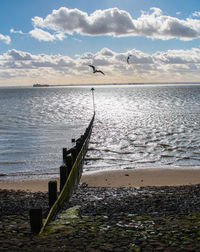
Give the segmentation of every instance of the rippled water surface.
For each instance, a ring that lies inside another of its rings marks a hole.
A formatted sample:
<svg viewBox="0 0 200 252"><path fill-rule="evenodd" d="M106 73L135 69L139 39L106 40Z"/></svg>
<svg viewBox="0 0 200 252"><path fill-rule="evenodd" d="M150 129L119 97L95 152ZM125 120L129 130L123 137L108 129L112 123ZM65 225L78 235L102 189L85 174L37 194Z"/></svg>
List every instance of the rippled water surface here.
<svg viewBox="0 0 200 252"><path fill-rule="evenodd" d="M200 85L174 85L103 86L95 87L94 97L96 114L93 131L84 169L89 172L99 169L127 169L145 167L189 167L200 168ZM60 87L38 88L0 88L0 174L8 174L4 178L24 176L28 178L35 176L56 176L59 172L59 167L62 162L62 147L71 147L71 138L77 138L84 132L93 113L92 95L89 87Z"/></svg>

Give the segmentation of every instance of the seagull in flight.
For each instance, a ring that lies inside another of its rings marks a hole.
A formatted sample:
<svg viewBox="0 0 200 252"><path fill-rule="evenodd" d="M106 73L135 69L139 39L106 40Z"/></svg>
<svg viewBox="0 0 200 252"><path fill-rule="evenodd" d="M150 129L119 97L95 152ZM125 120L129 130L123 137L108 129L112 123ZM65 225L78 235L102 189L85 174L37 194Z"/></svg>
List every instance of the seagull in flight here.
<svg viewBox="0 0 200 252"><path fill-rule="evenodd" d="M87 65L93 69L93 73L95 73L100 72L101 74L106 75L100 70L98 70L94 67L96 66L91 65Z"/></svg>
<svg viewBox="0 0 200 252"><path fill-rule="evenodd" d="M127 59L127 63L130 64L129 61L129 60L132 55L128 55Z"/></svg>

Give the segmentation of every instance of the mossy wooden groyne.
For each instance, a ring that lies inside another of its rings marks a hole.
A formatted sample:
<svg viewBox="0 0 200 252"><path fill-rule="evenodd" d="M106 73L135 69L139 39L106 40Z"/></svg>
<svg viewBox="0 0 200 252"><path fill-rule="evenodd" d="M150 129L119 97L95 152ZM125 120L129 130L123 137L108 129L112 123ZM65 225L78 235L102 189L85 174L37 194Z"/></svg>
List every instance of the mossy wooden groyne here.
<svg viewBox="0 0 200 252"><path fill-rule="evenodd" d="M30 217L31 231L40 235L44 232L45 229L48 224L56 215L62 208L64 204L69 200L72 194L76 187L79 183L81 177L84 159L87 151L90 137L92 130L93 123L95 116L95 112L88 126L85 131L84 135L83 135L75 141L76 143L74 147L68 150L65 148L63 148L63 165L60 166L60 192L57 198L57 186L56 181L50 181L48 189L49 189L49 204L50 210L46 219L42 225L41 223L41 212L36 208L30 210ZM36 223L38 219L38 224ZM38 212L40 213L38 216Z"/></svg>

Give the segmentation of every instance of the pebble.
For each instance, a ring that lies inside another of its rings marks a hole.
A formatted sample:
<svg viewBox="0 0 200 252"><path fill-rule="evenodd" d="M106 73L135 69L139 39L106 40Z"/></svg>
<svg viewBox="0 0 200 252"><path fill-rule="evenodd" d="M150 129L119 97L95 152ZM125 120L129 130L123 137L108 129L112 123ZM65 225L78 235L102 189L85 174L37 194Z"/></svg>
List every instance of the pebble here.
<svg viewBox="0 0 200 252"><path fill-rule="evenodd" d="M88 187L87 184L80 184L75 192L69 202L65 204L64 209L79 205L79 217L77 223L73 221L71 233L67 231L70 224L66 226L66 230L59 231L55 234L44 235L44 237L40 238L31 234L29 220L29 209L36 205L42 206L44 219L48 213L48 197L47 193L34 193L19 191L0 190L0 246L2 251L110 251L144 251L187 251L197 251L200 246L200 241L198 234L200 227L200 198L200 185L172 187L106 188Z"/></svg>

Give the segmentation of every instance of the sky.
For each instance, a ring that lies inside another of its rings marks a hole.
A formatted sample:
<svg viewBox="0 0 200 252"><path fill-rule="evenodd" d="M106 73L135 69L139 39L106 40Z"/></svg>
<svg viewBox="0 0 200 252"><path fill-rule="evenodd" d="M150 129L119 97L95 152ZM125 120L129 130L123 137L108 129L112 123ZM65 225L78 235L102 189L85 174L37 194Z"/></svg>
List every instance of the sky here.
<svg viewBox="0 0 200 252"><path fill-rule="evenodd" d="M200 82L200 0L194 0L115 0L34 0L30 1L24 0L0 0L0 86L31 85L35 83L48 84L75 84L120 83L165 82ZM106 74L93 73L90 63ZM129 65L126 59L129 55Z"/></svg>

